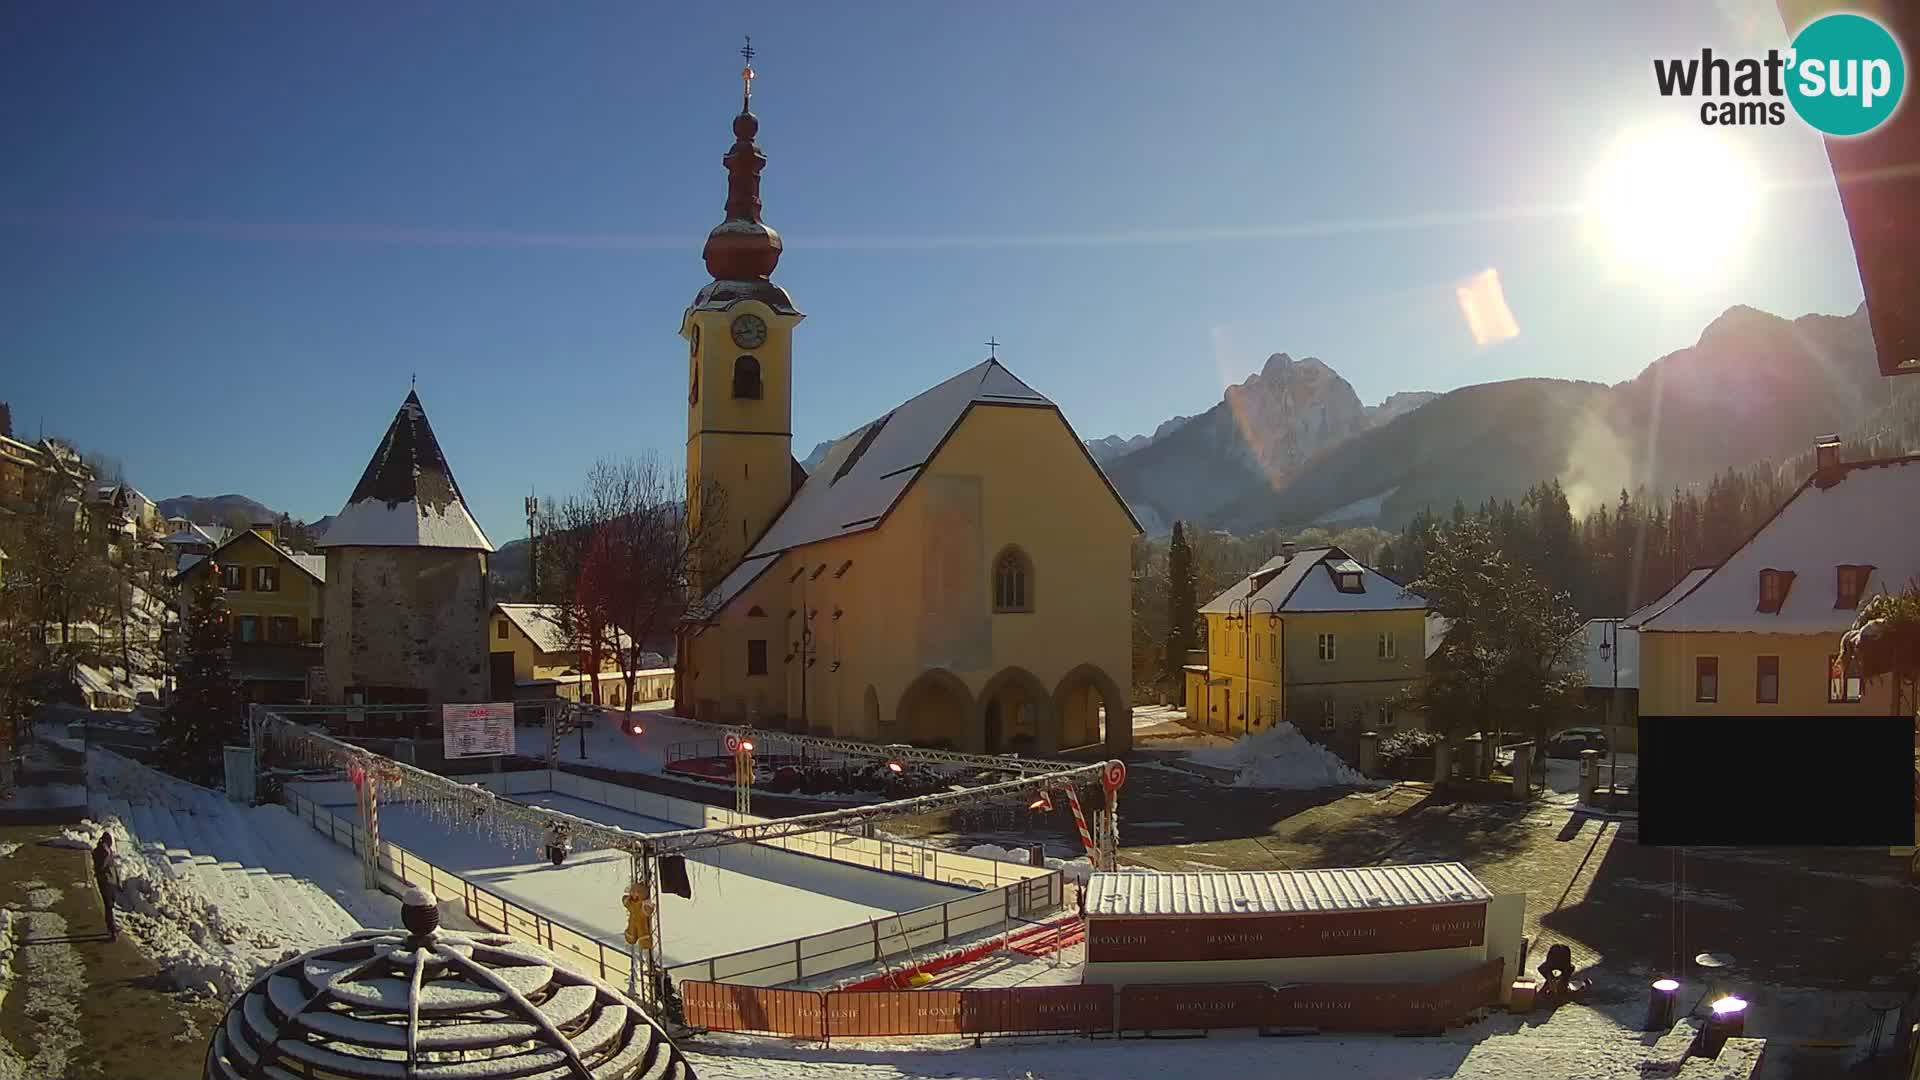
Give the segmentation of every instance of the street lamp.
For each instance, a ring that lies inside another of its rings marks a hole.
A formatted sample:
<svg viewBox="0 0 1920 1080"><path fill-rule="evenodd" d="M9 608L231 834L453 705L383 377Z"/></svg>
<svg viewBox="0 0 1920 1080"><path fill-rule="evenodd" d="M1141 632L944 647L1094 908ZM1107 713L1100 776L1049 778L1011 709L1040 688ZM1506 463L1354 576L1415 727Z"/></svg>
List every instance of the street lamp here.
<svg viewBox="0 0 1920 1080"><path fill-rule="evenodd" d="M1230 624L1237 621L1241 624L1243 632L1243 656L1245 667L1246 682L1242 694L1242 734L1247 734L1250 730L1248 711L1251 707L1251 659L1252 625L1251 616L1259 611L1260 606L1264 604L1269 627L1277 626L1279 619L1270 600L1260 597L1251 597L1232 600L1225 621Z"/></svg>

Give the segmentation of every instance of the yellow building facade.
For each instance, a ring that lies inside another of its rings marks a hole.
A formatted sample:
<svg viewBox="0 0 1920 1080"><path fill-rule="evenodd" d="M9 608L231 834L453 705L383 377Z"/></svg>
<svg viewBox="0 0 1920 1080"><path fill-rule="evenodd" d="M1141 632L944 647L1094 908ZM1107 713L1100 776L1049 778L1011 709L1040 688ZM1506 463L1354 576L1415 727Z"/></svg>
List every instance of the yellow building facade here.
<svg viewBox="0 0 1920 1080"><path fill-rule="evenodd" d="M1877 593L1898 593L1920 573L1920 456L1855 462L1824 458L1817 470L1745 544L1670 600L1635 615L1625 624L1638 631L1640 674L1639 707L1642 723L1667 717L1776 715L1791 717L1886 716L1892 707L1890 679L1867 681L1838 667L1842 634L1851 627L1861 604Z"/></svg>
<svg viewBox="0 0 1920 1080"><path fill-rule="evenodd" d="M535 689L551 686L555 696L572 701L592 701L596 681L583 673L581 651L568 645L559 625L558 609L550 605L496 603L489 630L490 665L493 683L491 700L505 701L532 696ZM628 705L622 665L627 639L622 633L619 655L610 651L601 656L598 684L601 703L618 709ZM672 697L673 671L660 661L635 671L632 704L668 700Z"/></svg>
<svg viewBox="0 0 1920 1080"><path fill-rule="evenodd" d="M324 558L316 555L299 555L277 546L272 528L265 525L234 534L209 557L188 556L176 579L180 583L183 614L190 605L193 591L213 566L218 568L231 632L236 643L317 644L323 636Z"/></svg>
<svg viewBox="0 0 1920 1080"><path fill-rule="evenodd" d="M1203 730L1234 736L1260 731L1282 722L1344 754L1355 754L1361 731L1389 732L1422 725L1420 714L1395 706L1395 699L1426 677L1426 603L1389 579L1355 561L1339 548L1321 547L1278 556L1200 608L1207 632L1206 662L1186 667L1188 723Z"/></svg>
<svg viewBox="0 0 1920 1080"><path fill-rule="evenodd" d="M695 299L680 324L688 349L688 498L695 527L714 539L700 583L702 598L681 631L676 692L678 709L697 718L971 751L1044 753L1098 742L1130 746L1130 559L1138 524L1055 405L991 358L905 402L833 444L810 476L791 457L792 332L803 316L770 277L782 249L778 234L760 222L758 123L745 111L735 120L726 221L712 232L704 255L713 280Z"/></svg>

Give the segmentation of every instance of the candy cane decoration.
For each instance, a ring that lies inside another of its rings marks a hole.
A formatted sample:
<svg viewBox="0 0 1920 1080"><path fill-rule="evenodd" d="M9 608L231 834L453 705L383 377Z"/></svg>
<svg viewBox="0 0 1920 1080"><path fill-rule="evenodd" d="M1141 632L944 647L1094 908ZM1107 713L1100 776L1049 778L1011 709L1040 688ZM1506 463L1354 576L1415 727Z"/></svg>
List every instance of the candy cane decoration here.
<svg viewBox="0 0 1920 1080"><path fill-rule="evenodd" d="M1124 783L1126 775L1125 764L1118 760L1110 760L1101 774L1106 800L1105 836L1107 869L1117 868L1118 832L1117 805L1117 792Z"/></svg>
<svg viewBox="0 0 1920 1080"><path fill-rule="evenodd" d="M376 776L369 773L365 789L367 794L367 823L368 839L366 855L367 887L372 890L378 887L378 850L380 842L379 837L378 806L378 781Z"/></svg>
<svg viewBox="0 0 1920 1080"><path fill-rule="evenodd" d="M1101 854L1095 843L1088 825L1076 787L1069 785L1067 789L1068 800L1080 838L1088 854L1090 863L1097 869L1101 868Z"/></svg>

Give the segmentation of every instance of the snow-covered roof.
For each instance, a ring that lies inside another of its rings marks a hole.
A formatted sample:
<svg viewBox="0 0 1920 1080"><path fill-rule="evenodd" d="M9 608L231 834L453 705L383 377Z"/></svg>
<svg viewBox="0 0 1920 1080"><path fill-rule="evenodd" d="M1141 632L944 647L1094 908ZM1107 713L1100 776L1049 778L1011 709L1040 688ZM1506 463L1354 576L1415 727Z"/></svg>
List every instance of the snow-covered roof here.
<svg viewBox="0 0 1920 1080"><path fill-rule="evenodd" d="M1882 592L1897 593L1920 575L1920 455L1843 464L1838 470L1811 478L1742 546L1663 609L1637 620L1644 632L1738 632L1839 635L1852 625L1857 609L1837 606L1837 568L1844 565L1869 567L1861 601ZM1762 570L1783 571L1792 574L1777 612L1760 611Z"/></svg>
<svg viewBox="0 0 1920 1080"><path fill-rule="evenodd" d="M163 538L162 543L184 546L195 545L213 545L220 542L201 526L189 523L186 527Z"/></svg>
<svg viewBox="0 0 1920 1080"><path fill-rule="evenodd" d="M311 575L317 580L324 583L326 576L326 560L324 555L318 554L296 553L286 552L288 559Z"/></svg>
<svg viewBox="0 0 1920 1080"><path fill-rule="evenodd" d="M264 538L249 530L234 533L216 547L212 557L218 559L222 551L245 537L251 536L272 550L283 559L314 578L318 582L324 584L326 579L326 561L324 555L292 552L276 545L268 544ZM175 577L183 575L208 556L199 554L184 554L179 557Z"/></svg>
<svg viewBox="0 0 1920 1080"><path fill-rule="evenodd" d="M348 501L318 542L321 547L366 546L448 548L490 552L494 550L467 506L415 392L409 392Z"/></svg>
<svg viewBox="0 0 1920 1080"><path fill-rule="evenodd" d="M1570 659L1574 670L1583 673L1586 686L1599 689L1638 689L1638 633L1620 619L1598 618L1586 621L1579 634L1581 641L1578 649Z"/></svg>
<svg viewBox="0 0 1920 1080"><path fill-rule="evenodd" d="M1223 591L1200 609L1203 614L1227 614L1238 610L1234 602L1244 600L1262 612L1267 608L1257 602L1264 599L1276 613L1305 612L1424 610L1426 599L1408 592L1404 587L1356 561L1336 546L1303 549L1290 557L1280 555ZM1334 575L1358 571L1362 576L1362 593L1340 592Z"/></svg>
<svg viewBox="0 0 1920 1080"><path fill-rule="evenodd" d="M561 612L557 605L498 603L495 607L533 642L536 649L549 653L573 651L573 645L568 642L560 624ZM616 630L618 647L624 651L631 643L631 639L622 631Z"/></svg>
<svg viewBox="0 0 1920 1080"><path fill-rule="evenodd" d="M1086 901L1086 915L1131 917L1284 914L1421 907L1489 901L1492 893L1459 862L1414 865L1284 871L1161 873L1093 873Z"/></svg>
<svg viewBox="0 0 1920 1080"><path fill-rule="evenodd" d="M1629 629L1639 626L1642 621L1665 610L1687 593L1704 578L1713 569L1710 565L1692 569L1677 583L1659 598L1637 609L1626 617L1623 623Z"/></svg>
<svg viewBox="0 0 1920 1080"><path fill-rule="evenodd" d="M1050 400L1013 375L995 359L988 359L904 402L890 412L834 442L786 507L736 568L707 597L708 612L717 611L787 549L876 528L933 457L935 453L973 405L1005 404L1056 408Z"/></svg>

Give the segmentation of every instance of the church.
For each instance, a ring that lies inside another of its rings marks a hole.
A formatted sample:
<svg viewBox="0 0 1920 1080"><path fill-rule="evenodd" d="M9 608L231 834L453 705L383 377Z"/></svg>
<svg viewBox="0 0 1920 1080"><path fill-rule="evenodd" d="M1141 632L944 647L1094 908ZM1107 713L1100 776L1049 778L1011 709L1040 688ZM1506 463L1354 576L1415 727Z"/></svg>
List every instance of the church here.
<svg viewBox="0 0 1920 1080"><path fill-rule="evenodd" d="M767 160L757 143L750 66L733 143L723 160L729 177L725 219L709 235L703 254L711 279L684 312L680 332L688 346L686 472L689 527L702 551L694 602L680 630L676 707L699 719L851 738L989 753L1050 753L1099 743L1114 754L1130 748L1131 547L1140 525L1054 403L991 357L904 402L834 443L810 475L792 455L793 336L804 315L772 277L784 245L762 218L759 180Z"/></svg>

